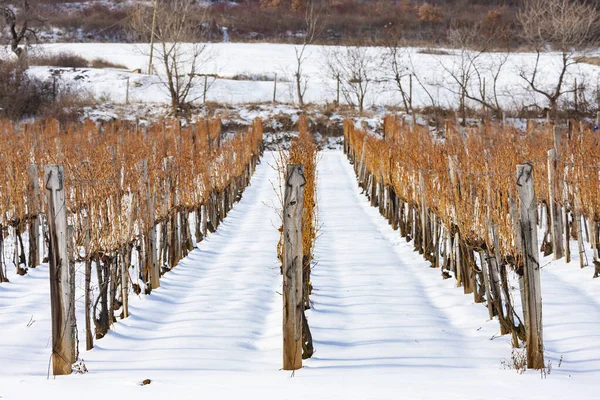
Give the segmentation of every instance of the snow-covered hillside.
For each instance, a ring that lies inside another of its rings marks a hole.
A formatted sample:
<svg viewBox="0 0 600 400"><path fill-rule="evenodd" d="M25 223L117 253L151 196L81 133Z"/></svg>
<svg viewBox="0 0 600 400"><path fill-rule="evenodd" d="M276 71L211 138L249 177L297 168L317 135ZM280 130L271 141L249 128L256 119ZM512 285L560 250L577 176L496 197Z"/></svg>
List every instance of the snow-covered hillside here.
<svg viewBox="0 0 600 400"><path fill-rule="evenodd" d="M278 75L277 101L289 103L296 101L293 78L296 66L295 46L282 44L219 43L206 45L207 63L201 72L218 75L216 81L209 80L210 88L207 94L207 101L231 104L273 101L274 77ZM402 51L402 63L417 75L413 81L413 103L414 107L437 106L453 109L457 108L459 89L451 74L459 75L466 62L464 54L459 50L445 50L441 54L432 54L426 49L409 48ZM168 95L158 76L150 76L118 70L67 70L61 73L63 84L76 84L79 90L88 91L96 97L123 103L126 97L128 77L130 80L130 102L168 103ZM486 53L478 57L477 65L486 82L486 96L492 96L495 67L504 62L497 81L498 102L506 109L518 109L547 106L542 97L533 93L519 75L522 70L532 70L536 55L529 53ZM148 45L118 44L64 44L45 44L42 49L48 53L71 52L89 59L103 58L126 66L131 70L140 69L144 72L148 67ZM326 67L327 61L335 47L309 46L302 74L309 80L305 101L321 104L332 103L336 98L337 83ZM373 70L367 88L366 105L402 105L402 98L394 86L389 68L386 72ZM565 82L565 90L571 90L576 79L579 86L585 89L585 97L593 106L597 101L597 94L600 87L600 67L582 63L572 66ZM560 58L558 54L543 54L540 60L539 79L546 88L553 84L559 72ZM384 48L367 48L369 63L374 69L386 56ZM36 67L31 70L36 76L47 77L52 73L45 67ZM199 80L200 87L190 96L201 102L203 81ZM469 83L474 91L480 90L473 77ZM409 84L409 71L402 81L406 89ZM160 72L160 64L155 61L156 69ZM565 102L573 100L564 95ZM240 80L244 75L250 80ZM340 101L345 101L342 93Z"/></svg>

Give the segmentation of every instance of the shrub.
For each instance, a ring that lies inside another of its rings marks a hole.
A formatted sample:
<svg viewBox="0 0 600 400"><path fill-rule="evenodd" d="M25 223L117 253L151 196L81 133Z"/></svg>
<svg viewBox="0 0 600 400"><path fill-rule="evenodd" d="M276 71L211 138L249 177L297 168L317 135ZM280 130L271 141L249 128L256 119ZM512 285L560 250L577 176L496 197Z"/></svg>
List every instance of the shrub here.
<svg viewBox="0 0 600 400"><path fill-rule="evenodd" d="M93 104L92 96L88 93L75 93L71 90L62 88L55 101L50 102L41 109L40 116L47 118L58 120L63 125L69 122L74 122L79 121L82 116L83 108Z"/></svg>
<svg viewBox="0 0 600 400"><path fill-rule="evenodd" d="M96 58L90 62L81 56L68 52L63 52L55 54L37 55L38 56L29 57L28 64L34 66L47 66L67 68L109 68L128 69L123 65L114 63L110 61L100 58Z"/></svg>
<svg viewBox="0 0 600 400"><path fill-rule="evenodd" d="M437 6L425 3L418 9L418 17L421 22L425 22L438 23L443 20L443 16L441 8Z"/></svg>
<svg viewBox="0 0 600 400"><path fill-rule="evenodd" d="M7 118L13 120L18 120L39 115L45 106L53 102L52 83L38 79L27 74L25 65L20 63L8 62L0 62L0 114L3 118Z"/></svg>
<svg viewBox="0 0 600 400"><path fill-rule="evenodd" d="M89 66L89 62L84 58L75 54L67 52L62 52L57 54L34 56L36 57L29 57L28 61L30 65L39 66L48 66L68 68L86 68Z"/></svg>
<svg viewBox="0 0 600 400"><path fill-rule="evenodd" d="M510 37L510 26L506 12L506 7L490 10L483 18L480 25L480 31L484 40L493 40L500 43L504 43L508 41Z"/></svg>
<svg viewBox="0 0 600 400"><path fill-rule="evenodd" d="M417 50L418 55L419 54L438 55L450 55L450 53L449 52L442 49L429 47Z"/></svg>
<svg viewBox="0 0 600 400"><path fill-rule="evenodd" d="M127 67L121 64L117 64L107 60L99 58L95 58L97 59L92 60L89 67L101 69L106 68L127 69Z"/></svg>
<svg viewBox="0 0 600 400"><path fill-rule="evenodd" d="M251 81L268 82L272 82L276 79L274 74L248 73L249 72L243 72L230 76L219 76L218 79L224 79L240 81ZM285 76L277 75L277 82L290 82L289 78Z"/></svg>
<svg viewBox="0 0 600 400"><path fill-rule="evenodd" d="M20 121L24 119L42 117L58 119L61 123L78 120L80 116L82 108L93 103L91 94L72 89L68 86L54 86L51 79L44 80L27 73L27 67L24 63L0 61L0 118L5 118L16 121Z"/></svg>

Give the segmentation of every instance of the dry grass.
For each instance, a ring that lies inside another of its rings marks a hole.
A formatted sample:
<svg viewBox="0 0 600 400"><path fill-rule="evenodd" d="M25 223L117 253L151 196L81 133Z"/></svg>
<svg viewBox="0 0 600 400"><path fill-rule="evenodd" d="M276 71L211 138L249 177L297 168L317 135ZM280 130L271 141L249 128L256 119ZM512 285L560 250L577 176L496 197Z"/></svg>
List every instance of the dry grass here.
<svg viewBox="0 0 600 400"><path fill-rule="evenodd" d="M444 50L436 48L434 48L428 47L430 48L426 48L418 50L417 53L421 54L434 55L450 55L450 53Z"/></svg>
<svg viewBox="0 0 600 400"><path fill-rule="evenodd" d="M101 58L97 58L93 60L89 63L89 67L100 69L108 68L121 69L127 69L127 67L121 64L114 63L110 61Z"/></svg>
<svg viewBox="0 0 600 400"><path fill-rule="evenodd" d="M600 66L600 56L581 56L583 57L579 57L575 58L575 61L580 63L584 63L596 66Z"/></svg>
<svg viewBox="0 0 600 400"><path fill-rule="evenodd" d="M78 55L68 52L60 52L60 53L49 55L40 55L27 58L29 65L36 66L48 66L66 68L85 68L89 67L89 62L84 58Z"/></svg>
<svg viewBox="0 0 600 400"><path fill-rule="evenodd" d="M402 38L406 43L432 45L448 44L448 27L455 26L477 30L483 22L487 28L481 35L482 40L486 39L491 27L495 28L501 23L507 29L506 36L514 43L519 36L516 25L511 22L517 7L513 5L503 6L505 2L493 0L485 3L475 0L458 0L454 2L433 2L434 6L423 7L419 2L382 0L374 1L348 0L329 1L325 3L322 34L317 38L317 43L353 45L361 44L384 45L395 38ZM275 2L276 6L264 7L258 1L233 4L220 2L211 6L209 10L210 16L206 29L205 41L219 41L222 37L221 27L228 27L230 41L243 42L247 41L300 43L304 40L302 33L305 29L304 11L291 8L289 2ZM111 8L101 4L96 4L79 11L58 12L47 7L43 18L49 25L63 29L75 37L78 27L82 29L86 39L121 41L133 40L127 18L131 8ZM490 20L490 15L495 16L500 12L500 16ZM43 0L49 4L57 0ZM205 11L198 8L198 16ZM201 38L194 37L189 40Z"/></svg>
<svg viewBox="0 0 600 400"><path fill-rule="evenodd" d="M510 360L503 359L501 362L502 366L506 369L510 369L514 370L519 374L523 374L527 369L527 357L525 348L513 348L512 351Z"/></svg>
<svg viewBox="0 0 600 400"><path fill-rule="evenodd" d="M107 60L101 58L97 58L91 61L91 62L80 56L70 52L59 52L61 53L54 54L36 55L28 58L27 63L32 66L47 66L65 68L96 68L101 69L106 68L127 69L124 65L113 63Z"/></svg>

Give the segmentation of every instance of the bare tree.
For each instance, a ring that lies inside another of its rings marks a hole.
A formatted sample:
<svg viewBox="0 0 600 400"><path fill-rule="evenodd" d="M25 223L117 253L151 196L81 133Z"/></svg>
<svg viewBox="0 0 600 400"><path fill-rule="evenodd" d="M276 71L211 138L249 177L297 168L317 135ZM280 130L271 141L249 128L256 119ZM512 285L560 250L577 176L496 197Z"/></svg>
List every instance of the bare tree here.
<svg viewBox="0 0 600 400"><path fill-rule="evenodd" d="M193 97L193 89L199 85L207 83L207 79L197 79L207 75L203 71L207 64L215 55L209 51L206 44L198 43L206 33L204 28L207 17L207 8L197 7L194 2L187 0L157 0L154 10L143 6L138 7L132 16L131 23L134 31L141 40L153 39L150 52L154 51L160 71L159 75L170 96L173 112L182 111L189 107L190 103L202 96L202 94Z"/></svg>
<svg viewBox="0 0 600 400"><path fill-rule="evenodd" d="M466 118L467 100L476 103L489 110L497 116L501 116L502 110L499 98L498 82L509 55L508 51L501 53L488 53L489 47L495 43L495 38L491 37L486 41L481 41L476 29L451 29L447 36L454 47L458 49L458 53L452 57L452 62L448 62L448 57L438 59L441 69L445 71L450 78L451 84L445 87L459 96L459 111L464 122Z"/></svg>
<svg viewBox="0 0 600 400"><path fill-rule="evenodd" d="M325 53L326 67L328 72L332 78L338 80L341 92L348 104L354 107L358 107L360 113L363 113L366 98L376 77L377 72L380 68L380 62L377 57L370 53L368 48L359 46L347 46L343 47L336 47Z"/></svg>
<svg viewBox="0 0 600 400"><path fill-rule="evenodd" d="M400 94L406 113L412 112L412 83L413 75L409 65L410 57L410 49L406 47L401 43L391 43L386 46L384 53L383 61L384 79L392 83L394 89Z"/></svg>
<svg viewBox="0 0 600 400"><path fill-rule="evenodd" d="M429 104L434 111L434 116L437 120L437 109L441 107L439 92L439 89L441 85L440 81L438 77L428 79L422 71L422 64L415 63L409 50L406 52L407 62L407 68L417 84L425 94L429 100ZM433 94L433 89L437 89L437 93Z"/></svg>
<svg viewBox="0 0 600 400"><path fill-rule="evenodd" d="M305 7L305 16L306 34L302 45L294 47L296 62L296 68L294 75L298 100L300 107L304 106L304 97L308 84L308 77L305 76L303 70L303 65L310 55L306 53L307 47L308 45L312 44L315 39L322 31L324 25L323 21L324 5L315 3L321 3L317 0L307 0Z"/></svg>
<svg viewBox="0 0 600 400"><path fill-rule="evenodd" d="M548 102L552 115L556 116L558 100L564 94L569 92L565 87L565 80L571 67L580 62L582 56L588 51L598 47L600 19L596 5L578 0L526 0L525 5L517 16L518 21L522 27L524 39L536 50L535 62L532 68L522 67L519 72L520 77L525 81L529 89L535 93L544 97ZM557 76L553 83L547 85L548 79L540 81L540 75L550 75L544 72L540 62L541 54L549 49L558 52L560 56L560 64Z"/></svg>
<svg viewBox="0 0 600 400"><path fill-rule="evenodd" d="M29 0L23 0L19 2L10 2L3 0L0 3L0 11L4 24L3 28L10 44L11 51L20 59L26 54L26 48L28 44L37 40L37 33L34 27L35 22L41 22L38 17ZM18 8L12 5L17 4Z"/></svg>

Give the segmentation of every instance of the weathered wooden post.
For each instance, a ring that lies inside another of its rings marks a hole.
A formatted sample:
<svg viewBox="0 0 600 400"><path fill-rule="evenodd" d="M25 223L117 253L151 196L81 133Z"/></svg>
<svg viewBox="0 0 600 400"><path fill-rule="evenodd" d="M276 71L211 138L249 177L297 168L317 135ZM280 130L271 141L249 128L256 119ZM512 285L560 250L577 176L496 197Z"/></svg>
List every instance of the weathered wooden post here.
<svg viewBox="0 0 600 400"><path fill-rule="evenodd" d="M361 153L361 156L358 170L359 184L360 185L364 183L363 171L365 154L367 138L367 134L364 135L364 136Z"/></svg>
<svg viewBox="0 0 600 400"><path fill-rule="evenodd" d="M427 214L428 212L426 204L426 195L425 182L423 173L423 169L419 169L419 185L420 205L419 215L421 220L422 246L423 253L426 260L428 256L427 241L427 231L428 233L427 224Z"/></svg>
<svg viewBox="0 0 600 400"><path fill-rule="evenodd" d="M28 174L29 172L28 199L28 213L30 214L29 231L29 261L28 265L30 268L34 268L39 265L39 247L40 249L39 240L39 222L40 218L38 215L40 207L39 206L39 195L38 172L38 167L34 164L30 164Z"/></svg>
<svg viewBox="0 0 600 400"><path fill-rule="evenodd" d="M207 206L204 202L201 206L201 230L203 237L207 235L208 231L207 226L207 217L208 219Z"/></svg>
<svg viewBox="0 0 600 400"><path fill-rule="evenodd" d="M297 164L287 165L284 199L283 222L284 233L283 286L283 370L294 370L302 368L302 314L303 310L302 299L302 261L303 257L302 234L302 222L304 195L304 188L306 181L304 175L304 166Z"/></svg>
<svg viewBox="0 0 600 400"><path fill-rule="evenodd" d="M466 278L463 273L463 263L462 256L460 250L460 234L458 230L454 233L453 246L453 254L455 265L455 278L458 286L464 286L464 281ZM464 294L468 294L464 288L463 290Z"/></svg>
<svg viewBox="0 0 600 400"><path fill-rule="evenodd" d="M148 249L150 257L149 260L149 266L150 278L152 289L160 288L160 267L157 258L157 227L155 221L155 213L154 206L155 196L150 187L149 180L147 180L148 186L148 203L149 225L148 241L149 243Z"/></svg>
<svg viewBox="0 0 600 400"><path fill-rule="evenodd" d="M49 263L50 285L52 329L52 355L53 375L66 375L72 373L72 364L77 360L77 330L75 316L75 271L73 265L69 261L69 257L67 237L67 220L64 183L64 167L59 165L50 165L45 167L44 177L48 207L48 225L50 241L49 252Z"/></svg>
<svg viewBox="0 0 600 400"><path fill-rule="evenodd" d="M92 312L92 300L91 277L92 270L91 249L91 233L89 216L85 216L84 219L85 241L84 245L86 258L85 265L85 291L84 295L85 309L86 344L86 350L91 350L93 347L93 336L91 324Z"/></svg>
<svg viewBox="0 0 600 400"><path fill-rule="evenodd" d="M573 91L574 101L574 109L576 116L578 113L579 108L578 105L578 87L577 80L575 77L574 82L574 87Z"/></svg>
<svg viewBox="0 0 600 400"><path fill-rule="evenodd" d="M525 320L527 351L527 368L540 369L544 368L542 316L542 307L539 253L537 246L536 205L533 176L533 166L529 164L522 164L517 166L517 181L520 203L520 220L523 266L524 296L525 304L523 304Z"/></svg>
<svg viewBox="0 0 600 400"><path fill-rule="evenodd" d="M490 320L493 320L495 313L494 307L494 303L492 299L490 288L491 288L489 276L488 257L487 253L484 251L479 251L480 264L481 264L484 282L486 305L487 306Z"/></svg>
<svg viewBox="0 0 600 400"><path fill-rule="evenodd" d="M349 153L350 149L349 136L350 135L348 123L344 120L343 139L343 148L344 154L350 157ZM355 160L352 159L351 162L356 173L356 165Z"/></svg>
<svg viewBox="0 0 600 400"><path fill-rule="evenodd" d="M122 301L122 318L127 318L129 315L129 305L128 301L129 291L129 268L131 265L131 258L133 249L124 243L123 248L123 261L121 265L121 279ZM133 226L133 221L135 198L132 193L127 209L127 227L122 237L122 242L126 243L129 234Z"/></svg>
<svg viewBox="0 0 600 400"><path fill-rule="evenodd" d="M560 225L562 245L562 253L565 257L568 264L570 261L570 242L569 209L567 205L569 201L568 188L568 184L564 180L564 178L559 181L559 177L563 177L560 175L554 177L555 192L554 195L560 194L563 206L557 204L556 208L558 215ZM554 173L561 170L564 174L564 166L560 169L558 161L562 159L562 152L561 143L562 131L559 126L554 126L553 130L554 148L556 152L555 157L555 169Z"/></svg>
<svg viewBox="0 0 600 400"><path fill-rule="evenodd" d="M144 211L147 216L147 246L147 254L145 270L146 270L146 277L150 284L152 289L156 289L160 287L160 269L157 260L157 241L154 205L154 198L153 191L150 184L148 172L148 165L147 160L141 160L140 164L142 183L142 192L146 199L146 206Z"/></svg>
<svg viewBox="0 0 600 400"><path fill-rule="evenodd" d="M557 202L557 193L556 170L558 158L556 149L555 148L548 151L548 172L549 204L551 227L551 231L553 254L555 260L562 258L564 253L563 249L562 230L562 218L560 210L560 206Z"/></svg>
<svg viewBox="0 0 600 400"><path fill-rule="evenodd" d="M339 106L340 104L340 76L338 73L336 78L337 82L336 99L336 105Z"/></svg>
<svg viewBox="0 0 600 400"><path fill-rule="evenodd" d="M274 78L274 85L273 94L273 98L272 102L275 103L276 103L277 84L277 73L275 73Z"/></svg>
<svg viewBox="0 0 600 400"><path fill-rule="evenodd" d="M4 264L4 228L2 224L0 224L0 283L1 283L9 282L8 278L5 275L4 271L2 267Z"/></svg>
<svg viewBox="0 0 600 400"><path fill-rule="evenodd" d="M206 97L208 88L208 84L207 79L208 81L208 76L206 73L204 76L203 97L203 104L206 104Z"/></svg>
<svg viewBox="0 0 600 400"><path fill-rule="evenodd" d="M410 74L409 77L409 96L408 101L410 110L414 121L414 116L415 118L412 101L413 97L413 74Z"/></svg>
<svg viewBox="0 0 600 400"><path fill-rule="evenodd" d="M588 265L587 257L584 249L583 238L583 233L581 217L582 204L580 199L579 194L575 194L574 199L573 215L574 221L574 228L577 235L578 247L579 256L580 264L580 268L583 268Z"/></svg>

